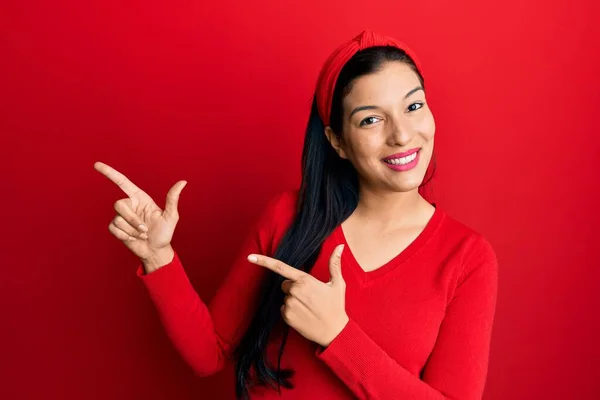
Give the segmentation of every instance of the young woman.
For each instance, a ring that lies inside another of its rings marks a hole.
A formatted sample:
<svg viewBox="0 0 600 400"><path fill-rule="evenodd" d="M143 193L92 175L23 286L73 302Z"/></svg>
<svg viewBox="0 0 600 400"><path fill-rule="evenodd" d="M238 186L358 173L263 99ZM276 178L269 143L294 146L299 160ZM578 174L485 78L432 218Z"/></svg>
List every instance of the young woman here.
<svg viewBox="0 0 600 400"><path fill-rule="evenodd" d="M492 326L496 307L498 264L493 248L483 236L447 215L439 206L424 199L418 190L427 182L433 157L435 124L431 109L427 106L422 71L415 55L400 41L365 30L331 54L320 74L308 123L302 159L302 182L299 190L281 193L269 203L213 300L207 306L192 288L179 258L170 243L178 219L177 202L186 181L177 182L168 193L164 211L119 171L97 161L95 168L121 187L128 197L115 203L117 214L108 229L142 260L137 273L155 304L165 328L174 345L200 377L217 373L229 359L235 363L237 398L336 399L480 399L485 386Z"/></svg>

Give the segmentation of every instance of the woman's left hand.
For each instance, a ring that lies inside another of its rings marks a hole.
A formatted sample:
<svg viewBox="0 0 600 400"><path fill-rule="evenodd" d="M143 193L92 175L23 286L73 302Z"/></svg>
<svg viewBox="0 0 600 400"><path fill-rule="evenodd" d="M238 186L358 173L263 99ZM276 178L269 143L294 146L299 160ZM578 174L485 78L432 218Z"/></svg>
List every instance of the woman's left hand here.
<svg viewBox="0 0 600 400"><path fill-rule="evenodd" d="M326 348L344 328L350 319L345 310L345 298L346 284L342 276L341 267L341 256L344 245L339 245L334 250L329 260L330 281L326 283L320 281L311 275L290 266L276 259L256 254L249 255L248 260L253 263L267 268L286 278L282 285L282 289L286 295L284 303L281 310L284 321L306 338Z"/></svg>

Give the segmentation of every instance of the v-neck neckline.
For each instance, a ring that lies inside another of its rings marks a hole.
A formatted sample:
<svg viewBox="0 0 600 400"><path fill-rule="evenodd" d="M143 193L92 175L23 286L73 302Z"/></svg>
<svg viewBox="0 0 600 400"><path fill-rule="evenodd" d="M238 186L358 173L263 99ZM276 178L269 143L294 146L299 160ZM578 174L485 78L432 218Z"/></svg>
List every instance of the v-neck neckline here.
<svg viewBox="0 0 600 400"><path fill-rule="evenodd" d="M352 269L363 285L376 279L382 276L407 260L419 250L430 238L436 230L443 218L443 212L435 202L432 205L435 209L433 214L420 234L403 250L386 263L375 269L370 271L365 271L360 265L356 259L347 241L341 223L336 227L333 233L339 243L344 244L344 250L342 254L342 263L348 263L350 268Z"/></svg>

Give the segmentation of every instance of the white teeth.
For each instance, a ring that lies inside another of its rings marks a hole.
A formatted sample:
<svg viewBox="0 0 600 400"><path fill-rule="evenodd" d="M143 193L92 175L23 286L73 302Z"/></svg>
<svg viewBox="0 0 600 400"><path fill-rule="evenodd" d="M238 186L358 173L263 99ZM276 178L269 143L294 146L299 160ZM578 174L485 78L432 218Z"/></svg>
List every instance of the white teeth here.
<svg viewBox="0 0 600 400"><path fill-rule="evenodd" d="M417 152L410 154L409 156L400 158L385 160L385 162L390 164L397 165L404 165L412 161L416 158Z"/></svg>

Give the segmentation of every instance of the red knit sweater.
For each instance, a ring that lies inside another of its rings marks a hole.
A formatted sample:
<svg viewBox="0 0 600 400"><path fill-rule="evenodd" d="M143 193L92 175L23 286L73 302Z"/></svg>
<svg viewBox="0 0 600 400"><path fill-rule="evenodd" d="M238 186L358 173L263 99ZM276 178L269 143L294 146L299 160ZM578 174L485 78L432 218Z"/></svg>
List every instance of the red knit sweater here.
<svg viewBox="0 0 600 400"><path fill-rule="evenodd" d="M494 251L485 237L445 214L436 204L436 211L423 232L404 251L378 269L368 272L362 271L347 245L342 255L342 271L346 284L346 312L351 320L327 348L322 348L291 329L281 363L282 368L292 368L296 372L292 379L295 389L282 389L281 397L275 390L259 387L252 389L252 398L321 399L445 399L462 400L481 399L486 380L491 334L496 305L498 266ZM272 200L246 241L224 282L208 306L201 300L189 281L177 253L169 264L149 274L139 265L137 272L156 306L167 333L180 353L198 375L207 376L219 371L230 356L236 342L249 324L261 280L269 271L246 260L247 254L256 253L271 256L293 218L297 195L296 191L283 193ZM311 272L313 276L325 282L329 281L329 257L335 246L346 241L339 225L324 243L323 250ZM276 367L279 343L272 340L268 348L269 361Z"/></svg>

